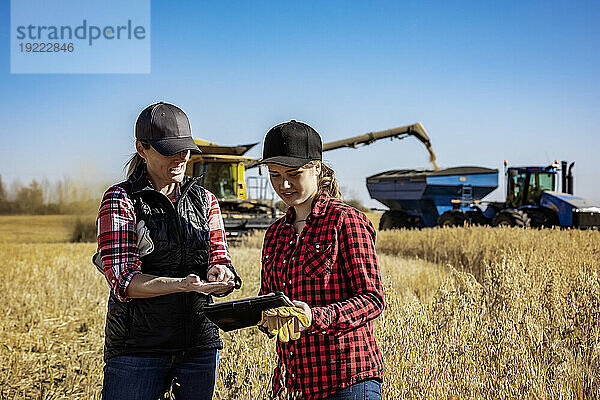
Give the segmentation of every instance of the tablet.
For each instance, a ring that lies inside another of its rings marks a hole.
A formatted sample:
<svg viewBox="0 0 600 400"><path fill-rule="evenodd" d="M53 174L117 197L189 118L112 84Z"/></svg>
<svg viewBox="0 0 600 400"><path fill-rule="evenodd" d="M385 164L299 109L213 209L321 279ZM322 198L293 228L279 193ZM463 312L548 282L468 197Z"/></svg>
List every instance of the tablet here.
<svg viewBox="0 0 600 400"><path fill-rule="evenodd" d="M204 306L204 314L221 329L227 332L238 329L254 326L260 322L262 311L281 306L295 306L282 292L277 292L266 295L211 304Z"/></svg>

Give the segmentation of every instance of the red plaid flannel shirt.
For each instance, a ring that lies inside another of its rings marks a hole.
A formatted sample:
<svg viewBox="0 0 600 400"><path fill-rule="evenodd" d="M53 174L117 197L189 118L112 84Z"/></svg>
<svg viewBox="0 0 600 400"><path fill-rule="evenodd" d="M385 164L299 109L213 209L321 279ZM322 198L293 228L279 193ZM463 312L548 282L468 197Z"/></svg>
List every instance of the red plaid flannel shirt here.
<svg viewBox="0 0 600 400"><path fill-rule="evenodd" d="M127 288L133 276L141 272L141 262L137 245L136 220L133 204L125 190L118 186L112 186L106 191L102 200L97 221L98 231L98 249L100 253L104 274L112 291L120 301L129 301L127 294ZM232 263L227 246L222 218L218 202L214 194L207 191L210 202L210 212L208 218L210 243L209 250L209 266L220 264L232 268ZM177 201L177 195L173 201Z"/></svg>
<svg viewBox="0 0 600 400"><path fill-rule="evenodd" d="M294 211L290 208L286 215L267 230L263 246L260 294L283 291L290 299L304 301L311 307L313 318L311 329L303 332L300 339L286 343L277 342L278 364L273 375L273 390L278 394L284 384L290 393L302 392L302 399L320 399L364 379L373 378L382 378L384 365L382 354L375 341L372 320L382 312L384 306L382 285L375 250L376 231L370 221L363 213L323 193L316 200L297 243L293 225Z"/></svg>

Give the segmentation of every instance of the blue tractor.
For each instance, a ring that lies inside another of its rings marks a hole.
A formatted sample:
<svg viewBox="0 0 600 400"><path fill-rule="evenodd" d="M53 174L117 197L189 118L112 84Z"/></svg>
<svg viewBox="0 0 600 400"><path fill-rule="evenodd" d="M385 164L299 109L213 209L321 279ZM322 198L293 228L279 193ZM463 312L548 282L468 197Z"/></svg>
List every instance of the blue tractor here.
<svg viewBox="0 0 600 400"><path fill-rule="evenodd" d="M377 174L367 178L367 187L372 198L377 200L389 208L381 217L379 230L409 227L457 226L467 223L483 225L531 227L548 227L552 226L600 229L600 206L593 202L573 195L573 163L568 167L565 161L548 166L507 167L505 162L505 171L507 183L507 193L505 202L487 202L481 200L498 187L498 170L479 167L457 167L434 171L396 170ZM559 180L562 185L562 192L559 192Z"/></svg>

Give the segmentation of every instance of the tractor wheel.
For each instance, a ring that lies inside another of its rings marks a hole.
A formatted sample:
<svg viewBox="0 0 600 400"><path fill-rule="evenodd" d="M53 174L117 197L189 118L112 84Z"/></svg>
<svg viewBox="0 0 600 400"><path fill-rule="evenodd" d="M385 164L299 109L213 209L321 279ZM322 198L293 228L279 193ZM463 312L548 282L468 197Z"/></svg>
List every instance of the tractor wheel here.
<svg viewBox="0 0 600 400"><path fill-rule="evenodd" d="M379 224L379 230L381 231L385 230L405 228L410 226L407 216L403 211L396 211L390 210L385 212L381 217Z"/></svg>
<svg viewBox="0 0 600 400"><path fill-rule="evenodd" d="M530 219L526 214L519 210L515 209L504 209L499 212L494 218L492 222L492 226L506 226L525 227L529 227L530 223Z"/></svg>
<svg viewBox="0 0 600 400"><path fill-rule="evenodd" d="M464 226L466 219L464 213L454 210L444 212L438 219L438 226L443 227Z"/></svg>
<svg viewBox="0 0 600 400"><path fill-rule="evenodd" d="M467 218L470 225L484 226L489 225L491 224L491 220L488 218L486 218L482 211L480 209L476 209L476 210L468 212L467 213Z"/></svg>
<svg viewBox="0 0 600 400"><path fill-rule="evenodd" d="M559 225L558 217L554 212L550 210L538 209L529 209L526 214L530 221L530 226L536 228L547 228Z"/></svg>

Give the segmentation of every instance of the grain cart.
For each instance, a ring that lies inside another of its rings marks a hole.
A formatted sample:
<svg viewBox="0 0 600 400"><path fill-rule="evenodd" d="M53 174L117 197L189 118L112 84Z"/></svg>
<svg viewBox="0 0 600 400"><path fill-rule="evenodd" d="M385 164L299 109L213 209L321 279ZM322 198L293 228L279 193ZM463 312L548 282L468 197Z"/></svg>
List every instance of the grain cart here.
<svg viewBox="0 0 600 400"><path fill-rule="evenodd" d="M567 163L563 161L559 166L557 162L549 166L508 167L505 161L506 189L506 200L501 202L481 201L485 196L493 191L498 185L498 170L479 167L458 167L437 171L398 170L381 173L367 178L367 187L372 198L391 208L382 215L379 230L409 227L454 226L468 223L494 226L545 227L553 226L596 229L600 227L600 207L592 201L573 195L573 162L567 169ZM558 192L559 178L562 183L562 192Z"/></svg>
<svg viewBox="0 0 600 400"><path fill-rule="evenodd" d="M379 226L380 230L417 227L431 227L444 222L442 215L449 216L448 212L456 211L452 214L456 219L454 224L458 225L468 219L472 221L481 217L481 212L469 205L478 202L498 187L498 170L480 167L462 166L435 171L429 170L422 171L407 169L388 171L371 176L367 178L367 188L371 197L390 208L381 217Z"/></svg>

